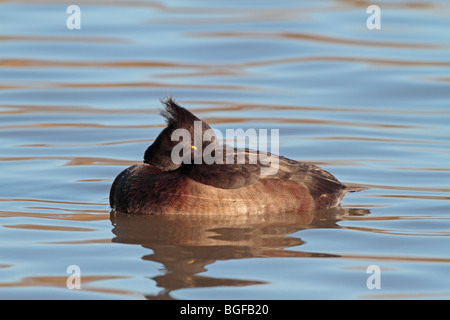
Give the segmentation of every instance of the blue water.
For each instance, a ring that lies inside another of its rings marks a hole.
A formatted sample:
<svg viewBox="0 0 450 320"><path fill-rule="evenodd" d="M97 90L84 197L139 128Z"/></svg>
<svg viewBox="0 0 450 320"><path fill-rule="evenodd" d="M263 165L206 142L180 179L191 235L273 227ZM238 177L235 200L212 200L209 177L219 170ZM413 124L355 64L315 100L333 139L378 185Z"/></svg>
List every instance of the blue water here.
<svg viewBox="0 0 450 320"><path fill-rule="evenodd" d="M381 11L381 30L367 30L367 5L351 1L240 1L214 2L201 0L188 2L119 1L96 4L81 4L81 30L69 30L66 26L68 3L55 4L51 1L0 2L0 299L345 299L448 299L450 295L450 166L450 5L444 1L378 1ZM170 94L216 129L280 129L280 155L317 164L343 181L369 186L370 190L346 196L337 220L318 215L302 216L219 218L111 217L108 202L110 184L121 170L142 160L143 153L164 126L159 99ZM79 266L81 289L68 289L68 266ZM378 266L380 289L368 289L368 266Z"/></svg>

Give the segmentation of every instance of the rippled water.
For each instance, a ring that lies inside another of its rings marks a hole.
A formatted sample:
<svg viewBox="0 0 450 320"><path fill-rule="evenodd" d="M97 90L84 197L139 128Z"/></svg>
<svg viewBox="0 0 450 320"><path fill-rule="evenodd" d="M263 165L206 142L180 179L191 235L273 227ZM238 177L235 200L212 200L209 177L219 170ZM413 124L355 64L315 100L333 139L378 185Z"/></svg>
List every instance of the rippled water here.
<svg viewBox="0 0 450 320"><path fill-rule="evenodd" d="M450 4L446 1L392 1L376 2L381 8L381 30L367 30L367 8L372 2L358 1L171 1L78 1L81 11L81 30L69 30L66 25L68 1L0 1L0 298L89 299L307 299L450 298L450 292L450 67ZM111 217L108 202L109 188L116 175L127 166L140 162L144 151L163 127L158 99L171 94L215 128L276 128L280 130L280 153L294 159L317 163L343 181L367 185L372 189L345 197L342 209L330 215L259 217ZM68 266L77 265L81 273L81 290L67 288ZM370 265L379 266L380 290L367 288Z"/></svg>

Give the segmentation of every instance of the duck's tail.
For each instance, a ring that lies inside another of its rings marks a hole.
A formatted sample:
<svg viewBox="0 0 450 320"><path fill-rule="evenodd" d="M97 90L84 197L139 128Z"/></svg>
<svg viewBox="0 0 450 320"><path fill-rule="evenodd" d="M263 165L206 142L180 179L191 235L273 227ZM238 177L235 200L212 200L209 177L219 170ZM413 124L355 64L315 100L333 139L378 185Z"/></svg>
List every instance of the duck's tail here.
<svg viewBox="0 0 450 320"><path fill-rule="evenodd" d="M326 207L330 208L331 207L339 206L342 200L348 193L353 192L357 192L362 191L367 189L369 188L362 185L350 184L341 184L342 187L338 193L336 193L334 201L330 202Z"/></svg>
<svg viewBox="0 0 450 320"><path fill-rule="evenodd" d="M359 192L364 190L369 189L369 188L363 185L353 184L346 184L346 188L344 190L346 193L351 192Z"/></svg>

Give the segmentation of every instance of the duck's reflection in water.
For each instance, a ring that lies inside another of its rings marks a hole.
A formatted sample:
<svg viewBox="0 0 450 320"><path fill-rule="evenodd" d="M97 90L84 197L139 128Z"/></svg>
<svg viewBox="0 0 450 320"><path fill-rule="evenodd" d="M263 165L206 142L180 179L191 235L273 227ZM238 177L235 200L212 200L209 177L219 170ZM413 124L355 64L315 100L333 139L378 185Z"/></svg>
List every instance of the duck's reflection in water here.
<svg viewBox="0 0 450 320"><path fill-rule="evenodd" d="M303 245L303 241L299 238L290 235L298 231L309 228L331 228L338 227L337 223L343 215L362 215L370 212L365 209L348 209L340 207L324 211L299 214L256 215L246 216L197 216L193 215L143 216L129 215L111 212L111 220L115 237L112 242L132 244L138 244L153 251L141 259L159 262L165 267L165 274L152 278L162 290L157 296L148 296L149 299L172 299L170 293L174 290L183 288L225 286L245 286L265 283L256 281L213 278L199 275L206 270L205 266L219 260L240 259L259 257L312 257L327 256L323 254L289 250L287 248Z"/></svg>

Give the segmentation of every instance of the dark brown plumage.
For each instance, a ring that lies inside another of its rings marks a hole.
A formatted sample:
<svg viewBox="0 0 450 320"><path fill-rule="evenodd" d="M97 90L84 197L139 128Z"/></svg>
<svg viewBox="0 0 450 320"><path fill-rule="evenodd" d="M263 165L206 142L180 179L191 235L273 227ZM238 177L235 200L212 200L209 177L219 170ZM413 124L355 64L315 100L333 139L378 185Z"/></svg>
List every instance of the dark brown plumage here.
<svg viewBox="0 0 450 320"><path fill-rule="evenodd" d="M138 214L261 214L287 212L302 212L338 206L343 198L348 192L361 191L363 187L351 187L340 182L332 175L319 167L278 156L279 165L277 173L273 175L263 175L261 169L268 168L267 164L258 163L252 164L247 161L243 164L235 162L227 165L225 159L227 152L236 160L240 152L247 158L259 151L247 149L232 149L228 146L219 146L214 136L208 141L202 141L201 149L191 153L192 157L180 164L174 163L171 158L172 148L180 141L171 141L171 135L175 129L186 129L193 135L189 145L194 146L194 121L202 121L170 99L162 101L166 108L161 114L166 118L167 126L145 152L144 163L129 167L117 176L110 190L110 206L118 212ZM195 159L209 144L214 144L219 156L224 158L223 164L216 163L210 164L203 163L195 164ZM211 128L205 121L201 122L203 132Z"/></svg>

